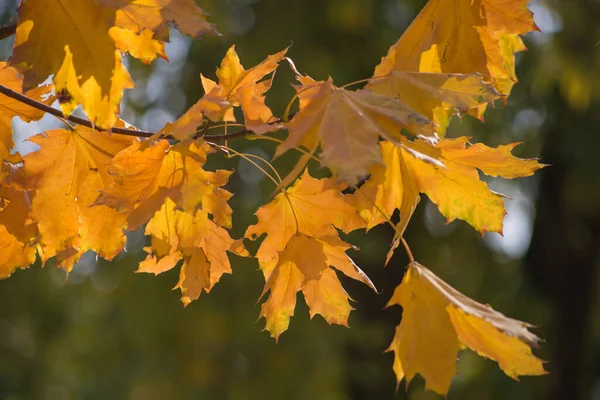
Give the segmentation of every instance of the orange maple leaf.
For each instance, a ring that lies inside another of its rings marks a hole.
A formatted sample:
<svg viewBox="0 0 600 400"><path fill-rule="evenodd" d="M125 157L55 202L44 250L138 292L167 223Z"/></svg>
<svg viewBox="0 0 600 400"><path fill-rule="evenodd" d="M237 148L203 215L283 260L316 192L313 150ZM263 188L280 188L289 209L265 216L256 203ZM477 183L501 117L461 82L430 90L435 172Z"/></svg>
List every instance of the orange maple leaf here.
<svg viewBox="0 0 600 400"><path fill-rule="evenodd" d="M6 174L4 178L7 179L0 182L0 279L8 278L17 268L25 268L35 261L36 253L36 246L38 232L36 224L29 218L31 206L31 198L35 194L20 190L10 184Z"/></svg>
<svg viewBox="0 0 600 400"><path fill-rule="evenodd" d="M93 250L100 256L110 260L123 248L125 239L122 229L126 217L123 213L105 206L91 207L101 190L109 186L112 180L107 168L114 156L133 142L133 138L100 132L81 126L70 131L61 129L51 130L29 139L41 147L39 151L30 153L24 157L24 165L20 171L22 184L36 193L31 208L31 216L38 224L43 250L42 258L44 262L51 257L59 255L57 264L69 271L82 254L89 250Z"/></svg>
<svg viewBox="0 0 600 400"><path fill-rule="evenodd" d="M208 154L215 151L202 139L191 141L184 141L172 146L164 139L146 146L137 141L114 157L109 169L114 181L98 197L96 204L104 204L116 209L128 211L127 226L128 230L137 230L151 218L163 205L167 198L172 199L181 210L194 214L198 208L213 215L215 222L222 226L231 227L231 209L227 203L232 194L221 187L227 183L232 171L222 170L211 172L203 169Z"/></svg>

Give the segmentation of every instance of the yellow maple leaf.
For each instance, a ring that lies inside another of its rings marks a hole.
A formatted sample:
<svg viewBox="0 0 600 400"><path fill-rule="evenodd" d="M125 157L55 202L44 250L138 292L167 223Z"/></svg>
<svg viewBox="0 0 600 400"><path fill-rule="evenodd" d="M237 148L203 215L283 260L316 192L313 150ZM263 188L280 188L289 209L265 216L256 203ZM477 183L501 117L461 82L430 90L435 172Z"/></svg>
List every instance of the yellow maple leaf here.
<svg viewBox="0 0 600 400"><path fill-rule="evenodd" d="M501 97L492 84L483 82L484 76L478 73L470 74L458 74L428 73L404 71L391 71L388 75L371 80L366 88L376 93L392 97L398 97L406 105L435 122L437 126L436 133L441 136L445 135L445 130L452 115L467 113L473 109L477 109Z"/></svg>
<svg viewBox="0 0 600 400"><path fill-rule="evenodd" d="M17 268L24 268L26 267L35 261L35 250L30 248L25 248L24 244L20 242L17 238L8 231L5 226L0 225L0 279L8 278Z"/></svg>
<svg viewBox="0 0 600 400"><path fill-rule="evenodd" d="M471 145L466 137L455 139L426 140L418 139L413 142L404 139L402 148L388 142L383 142L381 146L384 157L384 165L374 165L371 170L371 177L355 195L358 208L370 227L389 220L395 209L401 209L401 222L398 235L401 235L418 201L417 192L425 193L446 218L448 222L458 219L465 220L482 234L489 231L501 233L505 214L503 196L491 191L486 184L480 180L478 170L489 176L500 177L510 179L529 176L544 166L534 159L520 159L510 153L518 143L491 148L479 143Z"/></svg>
<svg viewBox="0 0 600 400"><path fill-rule="evenodd" d="M330 323L346 325L351 308L347 296L334 272L327 267L332 266L352 278L362 282L375 289L371 281L345 253L351 246L340 239L336 227L346 232L363 227L364 223L351 202L339 192L345 187L331 179L314 179L307 172L290 188L277 195L274 200L257 211L258 223L248 228L244 237L254 240L263 234L267 234L256 254L266 282L263 295L270 290L270 296L261 308L261 316L266 318L266 328L276 340L287 328L295 307L296 293L302 290L310 310L311 317L319 313Z"/></svg>
<svg viewBox="0 0 600 400"><path fill-rule="evenodd" d="M266 280L263 294L270 290L270 295L261 308L260 316L266 319L266 328L277 341L281 333L288 329L290 319L294 312L296 301L296 293L301 290L303 294L310 311L310 318L319 313L329 324L336 324L348 326L348 319L351 309L348 293L346 293L331 266L352 278L363 282L375 290L375 287L371 281L344 252L351 247L336 236L311 237L298 233L291 237L284 250L280 252L277 264Z"/></svg>
<svg viewBox="0 0 600 400"><path fill-rule="evenodd" d="M131 30L113 26L108 31L116 46L122 53L128 53L146 64L150 63L158 57L168 60L165 50L165 46L164 42L153 39L154 34L151 30L145 29L138 34Z"/></svg>
<svg viewBox="0 0 600 400"><path fill-rule="evenodd" d="M377 225L390 220L395 210L400 210L400 221L396 228L399 236L403 234L419 200L419 189L413 176L414 172L408 169L404 160L405 156L400 147L396 146L389 142L381 142L383 165L374 165L370 171L370 177L353 195L356 200L356 204L361 216L365 219L367 231Z"/></svg>
<svg viewBox="0 0 600 400"><path fill-rule="evenodd" d="M336 227L346 233L364 227L364 222L357 212L355 205L350 202L347 196L342 195L340 191L346 188L344 184L337 183L334 178L322 179L314 179L306 170L301 178L290 188L280 193L269 203L261 207L255 214L258 219L258 223L249 227L245 234L246 238L254 240L266 233L266 238L262 243L261 248L265 246L276 252L283 251L290 238L299 232L313 237L326 236L332 236L337 234Z"/></svg>
<svg viewBox="0 0 600 400"><path fill-rule="evenodd" d="M61 0L46 3L26 2L19 8L19 23L16 34L15 45L11 62L15 65L28 66L25 70L25 87L31 87L43 81L51 74L56 74L54 81L57 93L62 94L63 111L69 115L78 104L82 104L86 113L93 123L104 128L109 128L114 124L123 90L134 86L122 63L121 56L116 50L115 44L108 34L108 30L115 18L115 11L105 7L97 2L86 2L70 0Z"/></svg>
<svg viewBox="0 0 600 400"><path fill-rule="evenodd" d="M163 205L166 199L170 198L183 210L193 215L198 208L213 215L215 222L222 226L231 227L231 209L227 203L232 194L220 187L227 183L232 171L222 170L211 172L203 169L208 154L215 151L202 139L191 141L184 141L172 146L165 139L144 147L141 142L136 142L116 156L109 167L113 180L112 184L101 193L95 204L104 204L116 209L128 212L127 227L130 231L138 229L150 219Z"/></svg>
<svg viewBox="0 0 600 400"><path fill-rule="evenodd" d="M246 127L258 133L263 133L279 129L278 125L268 125L276 119L265 103L264 93L270 89L273 78L261 81L266 76L274 72L287 53L287 48L273 55L269 56L259 64L247 70L243 67L235 50L235 46L231 46L227 52L221 64L216 73L218 79L218 83L201 75L202 83L206 94L214 93L232 106L223 111L219 118L228 121L236 121L233 112L233 107L241 107L244 114Z"/></svg>
<svg viewBox="0 0 600 400"><path fill-rule="evenodd" d="M220 96L218 88L214 88L211 92L207 92L202 98L191 107L179 118L175 122L166 124L161 133L167 135L171 135L178 140L184 140L193 136L198 133L198 129L205 121L205 117L215 122L221 120L232 106L231 104Z"/></svg>
<svg viewBox="0 0 600 400"><path fill-rule="evenodd" d="M207 214L203 210L198 210L194 213L178 210L175 202L167 198L162 207L147 224L145 232L152 237L152 246L144 249L151 254L139 266L138 272L161 273L173 268L180 260L184 260L180 273L180 280L176 287L182 290L182 301L186 306L192 301L198 299L202 290L209 292L225 273L231 273L231 267L226 251L245 256L249 255L239 241L234 241L225 230L209 219Z"/></svg>
<svg viewBox="0 0 600 400"><path fill-rule="evenodd" d="M214 25L207 22L208 14L195 4L194 0L101 0L105 5L116 10L116 25L136 33L150 30L155 33L157 38L164 41L169 40L168 26L175 26L183 34L198 39L207 34L218 34Z"/></svg>
<svg viewBox="0 0 600 400"><path fill-rule="evenodd" d="M19 116L26 122L40 119L44 116L44 112L16 100L0 94L0 160L14 161L18 162L20 159L17 155L12 156L10 151L14 145L12 126L12 121L15 116ZM5 62L0 62L0 84L1 84L19 93L22 93L23 83L23 77L15 68L8 66ZM49 96L51 89L50 84L32 89L24 95L49 105L54 100L53 96ZM43 99L44 95L48 98Z"/></svg>
<svg viewBox="0 0 600 400"><path fill-rule="evenodd" d="M207 14L191 0L103 0L104 5L116 11L114 26L110 28L109 33L117 46L124 54L126 52L148 64L158 57L167 59L164 49L164 41L169 41L168 26L176 26L181 33L197 39L206 34L218 34L214 25L206 22Z"/></svg>
<svg viewBox="0 0 600 400"><path fill-rule="evenodd" d="M122 229L126 217L123 213L105 206L91 207L99 192L111 183L112 179L107 168L114 156L133 142L133 138L100 132L81 126L71 130L58 129L48 131L29 139L41 147L39 151L33 152L24 157L21 180L35 193L31 208L31 217L37 222L41 239L43 252L42 259L44 263L48 258L59 255L59 265L69 271L82 254L89 250L95 251L98 255L110 260L123 248L125 239Z"/></svg>
<svg viewBox="0 0 600 400"><path fill-rule="evenodd" d="M396 289L387 306L400 305L403 309L402 320L396 331L395 336L388 350L395 352L394 369L398 382L405 378L408 384L417 373L423 376L426 382L426 388L441 394L447 394L451 380L456 373L456 359L459 349L467 347L484 357L497 361L504 372L515 380L519 375L542 375L546 373L543 367L543 362L532 354L531 347L536 347L540 339L526 329L530 326L523 322L511 319L498 312L463 295L447 284L422 265L413 262L409 265L402 282Z"/></svg>
<svg viewBox="0 0 600 400"><path fill-rule="evenodd" d="M128 52L147 63L159 56L165 58L163 43L152 36L168 40L167 23L175 22L183 33L197 37L204 33L216 33L213 26L205 21L206 14L190 0L107 0L97 1L58 0L49 2L24 2L19 9L19 20L11 63L22 68L25 74L25 87L30 89L54 73L54 82L64 114L69 115L80 103L93 124L107 130L115 123L124 90L134 86L124 65L119 51Z"/></svg>
<svg viewBox="0 0 600 400"><path fill-rule="evenodd" d="M112 59L115 63L109 69L115 73L110 77L110 85L108 91L104 90L103 86L97 82L94 75L80 85L80 74L76 71L72 53L67 45L65 48L65 55L64 60L54 79L54 83L64 115L70 115L80 103L89 119L94 125L104 129L109 129L116 123L123 91L134 87L133 81L122 62L121 54L115 50Z"/></svg>
<svg viewBox="0 0 600 400"><path fill-rule="evenodd" d="M429 119L408 107L397 99L367 90L352 91L337 87L333 84L332 80L316 82L312 80L303 79L300 86L295 87L300 101L300 110L286 126L289 131L289 137L276 149L276 157L292 148L304 146L313 154L320 143L322 149L321 158L323 162L332 172L353 186L361 178L367 175L372 164L381 162L381 153L378 146L379 136L399 144L402 139L401 130L405 129L416 135L422 134L429 135L435 131L435 126ZM300 163L306 164L309 159L303 158ZM294 170L300 172L302 164Z"/></svg>
<svg viewBox="0 0 600 400"><path fill-rule="evenodd" d="M519 36L538 29L533 20L532 14L527 7L528 0L430 0L395 45L393 45L377 67L374 76L381 76L393 71L410 71L456 73L481 73L496 83L496 87L501 94L508 95L512 86L516 81L514 70L514 52L523 50L524 46Z"/></svg>

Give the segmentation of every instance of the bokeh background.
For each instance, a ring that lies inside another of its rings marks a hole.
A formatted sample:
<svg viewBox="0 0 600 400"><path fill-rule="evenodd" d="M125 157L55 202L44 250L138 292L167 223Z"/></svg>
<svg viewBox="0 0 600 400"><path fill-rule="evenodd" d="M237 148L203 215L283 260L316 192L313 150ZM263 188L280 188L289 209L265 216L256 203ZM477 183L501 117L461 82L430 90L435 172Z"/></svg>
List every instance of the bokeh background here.
<svg viewBox="0 0 600 400"><path fill-rule="evenodd" d="M391 353L384 353L401 318L401 308L382 309L401 279L408 260L400 249L386 269L382 265L393 233L388 226L379 226L366 235L359 231L348 238L361 249L350 256L369 274L382 293L378 295L351 280L341 277L357 308L350 316L351 329L328 325L319 315L311 321L301 296L289 329L276 344L262 328L257 301L264 282L255 261L232 257L233 275L226 275L212 292L183 309L177 291L170 290L178 280L177 269L158 276L134 273L146 239L140 231L129 235L128 250L110 263L87 254L66 280L64 271L36 265L0 282L0 399L131 399L435 399L440 397L423 389L423 379L416 378L405 391L403 382L397 393ZM511 380L494 363L465 350L459 354L459 374L453 382L448 399L600 399L600 315L598 293L600 234L600 44L600 1L535 0L529 5L541 30L524 38L530 51L517 55L518 82L505 109L500 103L488 111L485 124L469 118L453 121L448 136L468 135L489 145L524 142L514 153L523 157L538 157L551 166L526 179L514 181L489 180L491 187L508 195L504 235L488 234L483 238L462 220L447 225L435 207L424 197L405 234L417 259L460 291L510 316L536 324L535 333L547 340L535 354L548 361L549 375ZM208 11L224 36L193 41L174 30L167 51L171 63L158 61L149 66L127 60L138 88L129 92L123 105L123 118L142 129L157 130L180 115L202 95L199 73L212 77L228 47L234 43L246 68L293 43L288 54L301 72L322 80L330 74L338 85L371 76L374 67L424 5L425 0L201 0L198 4ZM234 216L233 237L240 237L273 188L271 183L246 162L214 156L210 168L236 168L230 186ZM279 116L293 93L293 74L282 64L267 102ZM25 137L58 124L50 118L28 125L15 120L16 138L21 152L35 150ZM239 140L231 143L234 148L271 158L274 143ZM15 14L17 0L0 1L1 23L7 23ZM10 54L12 38L0 42L0 54L6 59ZM283 172L291 167L295 154L274 163Z"/></svg>

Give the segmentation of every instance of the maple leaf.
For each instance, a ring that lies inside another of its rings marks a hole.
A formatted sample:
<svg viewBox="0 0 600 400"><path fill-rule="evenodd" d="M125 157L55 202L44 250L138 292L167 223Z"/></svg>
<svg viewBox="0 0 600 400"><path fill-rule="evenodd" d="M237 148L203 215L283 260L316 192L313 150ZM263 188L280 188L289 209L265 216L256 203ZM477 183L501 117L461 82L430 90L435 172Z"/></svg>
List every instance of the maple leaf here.
<svg viewBox="0 0 600 400"><path fill-rule="evenodd" d="M406 105L433 121L437 125L436 134L443 136L451 116L456 114L461 115L473 109L477 109L501 97L492 84L483 82L483 75L477 73L471 74L452 74L397 71L391 71L387 75L371 80L366 87L373 92L392 97L398 97Z"/></svg>
<svg viewBox="0 0 600 400"><path fill-rule="evenodd" d="M514 52L526 49L519 36L538 29L533 20L532 14L527 7L528 0L430 0L397 42L391 48L380 64L376 67L374 76L381 76L393 71L416 71L423 72L468 73L477 72L494 81L496 87L501 94L508 95L513 84L517 81L514 70Z"/></svg>
<svg viewBox="0 0 600 400"><path fill-rule="evenodd" d="M337 183L334 178L322 179L315 179L306 170L301 178L291 187L278 194L271 202L263 206L255 213L259 222L249 227L245 233L245 237L254 240L263 234L268 234L260 247L267 246L276 251L283 251L286 245L293 235L299 232L312 237L327 236L333 236L337 234L336 227L346 233L364 227L364 222L358 214L354 205L340 192L345 188L345 184Z"/></svg>
<svg viewBox="0 0 600 400"><path fill-rule="evenodd" d="M233 112L233 107L241 107L244 114L246 128L259 133L263 133L279 129L281 126L269 124L276 120L271 111L265 103L264 93L271 88L273 76L272 78L261 81L265 76L275 71L287 52L288 48L268 57L259 64L247 70L243 67L235 50L235 46L231 46L227 52L221 64L216 73L218 79L218 83L201 75L202 82L205 93L215 95L232 105L217 116L226 121L236 121ZM215 120L216 115L211 118Z"/></svg>
<svg viewBox="0 0 600 400"><path fill-rule="evenodd" d="M182 290L182 301L186 307L191 301L198 299L202 291L209 292L225 273L231 273L231 266L225 251L231 252L243 256L249 256L240 241L234 241L225 230L209 219L207 214L203 210L198 210L194 213L177 210L177 206L173 200L167 198L162 207L147 224L145 232L152 237L152 246L145 248L149 255L139 266L138 272L147 272L157 274L164 272L173 268L180 260L184 261L180 271L180 280L176 287Z"/></svg>
<svg viewBox="0 0 600 400"><path fill-rule="evenodd" d="M418 201L417 192L425 193L445 217L448 223L458 218L466 221L483 234L488 231L501 233L505 212L502 195L492 192L485 183L480 180L478 170L490 176L510 179L529 176L544 166L534 159L519 159L510 153L518 143L491 148L480 143L471 145L465 136L454 139L427 140L418 139L413 142L405 140L403 149L387 141L381 144L385 165L374 165L371 170L371 177L354 195L361 214L367 222L368 228L388 220L396 208L400 209L401 221L397 234L401 235Z"/></svg>
<svg viewBox="0 0 600 400"><path fill-rule="evenodd" d="M202 33L216 33L213 26L205 22L205 13L190 0L100 0L96 1L58 0L44 3L29 1L19 7L19 20L11 63L20 67L25 71L25 87L30 88L43 81L50 75L55 74L54 81L56 92L60 94L62 111L68 115L80 104L93 124L102 128L111 128L115 122L124 90L134 86L130 76L123 64L119 49L139 58L145 62L150 62L158 56L165 58L163 43L154 39L153 34L168 40L167 25L171 21L177 24L183 33L197 37Z"/></svg>
<svg viewBox="0 0 600 400"><path fill-rule="evenodd" d="M36 253L35 246L37 239L37 225L30 220L29 216L31 204L30 200L33 194L20 190L15 187L10 185L6 180L0 183L0 279L8 278L17 268L25 268L35 261Z"/></svg>
<svg viewBox="0 0 600 400"><path fill-rule="evenodd" d="M44 112L16 100L0 94L0 159L10 161L16 162L20 161L20 157L11 155L10 151L14 145L12 127L12 121L15 116L19 116L23 121L28 122L41 119L44 115ZM5 62L0 62L0 83L8 88L22 94L23 82L23 77L15 68L8 66ZM51 87L48 85L32 89L25 94L28 97L36 100L41 101L45 104L51 104L54 100L53 96L49 96L44 101L43 96L49 95Z"/></svg>
<svg viewBox="0 0 600 400"><path fill-rule="evenodd" d="M231 103L225 100L218 94L219 90L215 87L211 92L207 93L196 103L185 112L182 116L172 123L167 123L161 131L162 135L171 135L178 140L184 140L193 136L198 133L198 129L205 121L205 115L212 121L218 121L222 119L227 111L232 107Z"/></svg>
<svg viewBox="0 0 600 400"><path fill-rule="evenodd" d="M167 42L169 38L168 26L174 26L183 34L198 39L207 34L218 34L214 25L207 22L208 14L195 4L194 0L101 0L104 4L116 9L116 19L115 24L120 27L137 33L149 30L155 33L157 38Z"/></svg>
<svg viewBox="0 0 600 400"><path fill-rule="evenodd" d="M140 142L136 142L115 156L109 168L113 181L109 187L102 191L96 202L128 213L127 226L128 230L137 230L151 218L163 205L167 198L173 200L179 208L194 215L198 208L212 215L215 222L223 227L231 227L231 209L227 203L232 194L221 188L227 183L232 171L222 170L211 172L203 169L208 154L215 151L202 139L191 141L184 141L172 146L164 139L146 146Z"/></svg>
<svg viewBox="0 0 600 400"><path fill-rule="evenodd" d="M110 260L123 248L125 239L122 229L126 215L116 210L104 206L91 207L99 192L111 183L112 179L107 168L115 155L133 142L133 138L100 132L82 126L78 126L72 130L59 129L47 131L43 134L34 136L29 140L41 147L39 151L33 152L25 156L23 168L19 171L21 184L35 192L30 215L37 222L41 239L43 252L42 257L43 262L56 255L57 263L69 272L74 264L85 251L93 250L100 256Z"/></svg>
<svg viewBox="0 0 600 400"><path fill-rule="evenodd" d="M148 64L155 60L158 57L168 60L165 50L164 42L153 39L154 33L150 30L143 30L138 34L131 30L114 26L109 29L109 34L118 49L123 53L127 53L143 62L143 63Z"/></svg>
<svg viewBox="0 0 600 400"><path fill-rule="evenodd" d="M327 267L332 266L350 277L375 288L371 281L345 253L351 246L340 239L336 227L346 232L363 227L364 223L350 201L339 192L345 187L332 178L316 180L307 172L290 188L277 195L274 200L257 211L258 223L248 228L244 237L254 240L263 234L267 234L256 254L266 282L262 295L270 290L270 296L261 308L261 317L265 317L267 329L276 340L289 327L289 320L294 311L297 291L302 290L310 310L311 317L319 313L330 323L346 325L351 308L347 296L335 274Z"/></svg>
<svg viewBox="0 0 600 400"><path fill-rule="evenodd" d="M276 157L292 148L303 146L309 149L310 154L314 153L320 143L322 150L321 157L323 164L330 168L332 172L353 186L361 178L366 176L372 164L381 162L381 154L378 144L380 136L393 142L400 143L403 137L401 130L405 129L416 135L422 134L427 135L432 134L435 129L434 124L427 118L411 109L395 98L378 94L368 90L351 91L334 86L332 79L316 82L303 76L299 81L303 84L296 87L298 97L300 101L300 110L286 126L289 131L289 137L276 149ZM304 157L294 171L300 172L308 160Z"/></svg>
<svg viewBox="0 0 600 400"><path fill-rule="evenodd" d="M11 64L16 65L23 64L25 72L25 87L31 87L43 81L51 74L56 74L54 81L57 93L63 94L62 109L68 116L78 104L82 104L85 111L92 122L101 127L109 128L114 124L124 88L134 87L130 77L122 64L121 56L107 32L115 17L115 12L94 1L59 0L45 3L35 2L24 2L19 9L19 21ZM82 84L78 83L81 76Z"/></svg>
<svg viewBox="0 0 600 400"><path fill-rule="evenodd" d="M418 372L426 380L426 388L441 394L447 394L451 379L456 373L456 362L457 352L462 348L468 347L482 356L497 361L504 372L515 380L520 375L541 375L546 374L541 360L532 355L531 346L536 347L540 339L527 330L528 324L507 317L488 306L480 304L458 292L420 264L414 262L409 265L402 282L396 289L387 306L400 305L403 309L402 321L396 330L395 336L388 350L395 352L394 369L399 383L405 377L408 384Z"/></svg>
<svg viewBox="0 0 600 400"><path fill-rule="evenodd" d="M336 324L348 326L348 318L352 308L349 303L349 297L342 286L331 266L356 280L361 281L376 290L372 282L344 252L351 247L336 236L327 236L316 238L297 233L289 241L284 250L280 252L277 264L267 279L263 292L271 291L268 298L261 308L261 317L265 317L266 323L266 328L276 340L288 328L290 319L294 312L297 292L302 290L309 309L311 318L318 314L322 315L329 324Z"/></svg>
<svg viewBox="0 0 600 400"><path fill-rule="evenodd" d="M396 228L398 235L401 236L406 228L419 200L419 189L416 183L413 171L409 170L404 160L405 155L401 148L389 142L381 142L383 165L374 165L370 171L370 178L359 188L354 193L356 204L361 216L365 219L367 231L377 225L390 220L395 210L400 210L400 221Z"/></svg>

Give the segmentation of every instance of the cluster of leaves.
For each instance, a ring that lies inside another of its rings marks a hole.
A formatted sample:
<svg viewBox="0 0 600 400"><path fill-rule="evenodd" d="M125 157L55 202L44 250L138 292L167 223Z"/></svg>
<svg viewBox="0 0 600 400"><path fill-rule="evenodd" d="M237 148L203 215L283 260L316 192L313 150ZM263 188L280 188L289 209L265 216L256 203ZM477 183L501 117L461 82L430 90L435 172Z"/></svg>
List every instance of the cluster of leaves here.
<svg viewBox="0 0 600 400"><path fill-rule="evenodd" d="M51 258L68 273L87 250L110 261L125 248L125 233L143 228L152 241L138 271L158 274L180 266L179 288L184 306L210 290L231 267L227 252L250 258L243 240L263 240L255 256L265 277L261 315L275 340L287 329L294 312L297 294L301 290L312 315L319 314L330 323L346 325L352 306L335 270L376 290L373 282L345 253L353 246L340 238L339 231L368 230L381 223L393 225L396 235L387 260L401 243L412 260L388 305L402 305L404 315L389 349L395 353L394 369L399 381L422 374L428 388L444 395L455 372L457 350L467 347L496 361L509 376L545 374L542 363L530 350L540 340L527 330L528 325L507 317L457 292L416 261L402 236L423 192L449 221L461 218L480 232L501 232L505 213L502 195L491 191L478 174L511 179L530 175L543 166L536 161L516 158L511 153L515 143L495 148L469 142L468 137L444 138L451 116L468 114L482 120L486 107L496 100L505 101L515 80L514 53L524 49L520 36L537 28L524 0L431 0L381 62L360 90L335 85L331 78L320 82L299 73L284 49L246 71L232 46L216 73L217 81L201 76L205 95L178 120L152 132L141 132L118 118L123 91L134 85L122 61L125 53L147 63L164 57L169 24L192 37L218 33L193 0L65 0L50 2L28 0L19 5L13 56L0 66L0 248L0 278L5 278L39 258L44 265ZM247 228L244 238L233 240L228 231L232 226L229 190L224 189L232 170L205 171L205 161L216 154L244 157L271 178L276 186L275 197L256 211L257 223ZM274 139L268 133L284 129L290 133L276 149L275 157L293 148L303 153L291 173L282 179L274 168L271 174L249 156L220 143L232 138ZM27 121L40 119L46 112L58 116L67 128L47 131L30 138L41 149L23 156L13 151L11 120L17 116ZM275 117L264 101L280 62L286 61L298 78L296 93L282 118ZM332 177L315 180L306 168L311 159L330 169ZM70 115L80 105L88 119ZM236 122L235 108L242 108L243 122ZM231 128L220 134L207 134L220 127ZM401 220L396 224L390 219L397 209ZM296 99L299 110L289 117ZM50 106L57 99L62 111ZM52 75L52 84L39 85ZM353 194L341 194L349 186Z"/></svg>

